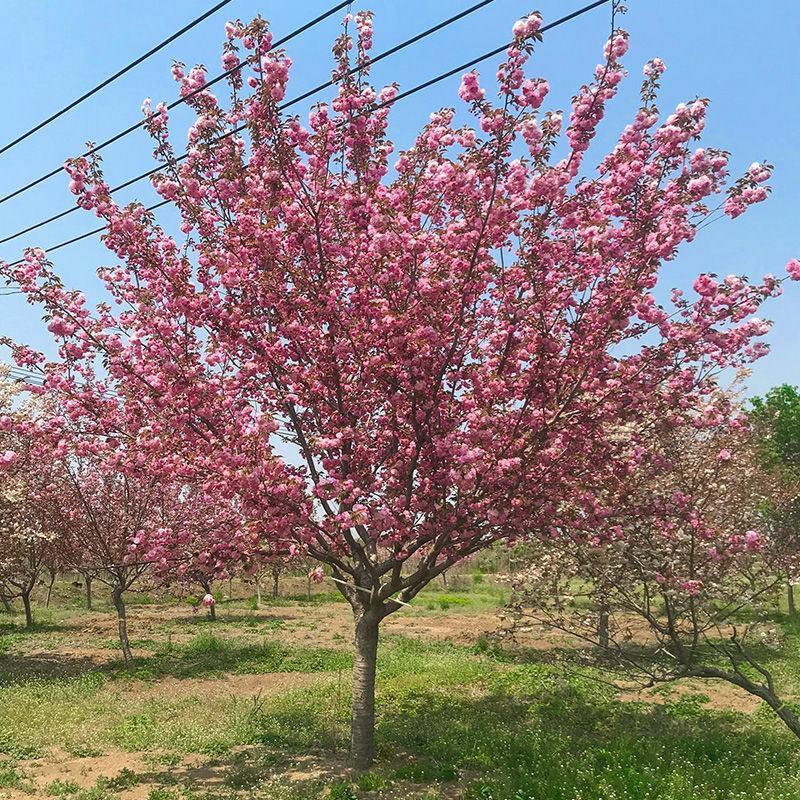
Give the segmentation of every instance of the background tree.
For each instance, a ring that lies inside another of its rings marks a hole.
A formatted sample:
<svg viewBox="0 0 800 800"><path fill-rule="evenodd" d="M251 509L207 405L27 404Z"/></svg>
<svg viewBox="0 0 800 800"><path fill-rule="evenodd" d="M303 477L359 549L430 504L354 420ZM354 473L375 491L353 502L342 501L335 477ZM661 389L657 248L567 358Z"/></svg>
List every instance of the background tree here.
<svg viewBox="0 0 800 800"><path fill-rule="evenodd" d="M351 750L356 766L366 767L374 754L375 677L379 624L448 568L499 540L515 541L549 525L567 529L582 503L589 514L605 483L623 478L648 458L653 419L688 426L692 410L702 405L709 424L725 420L727 403L707 403L718 370L748 362L767 350L755 341L769 326L752 315L781 282L769 276L759 286L735 276L700 275L691 302L675 291L668 311L653 298L661 267L718 207L733 218L767 196L768 165L755 164L726 190L727 154L695 143L705 124L707 101L695 100L662 119L654 102L663 64L646 64L641 107L591 180L580 178L586 151L622 77L627 35L615 29L593 79L575 95L566 130L565 156L555 155L562 124L561 112L541 110L548 83L524 74L542 20L534 14L518 22L491 101L474 71L464 76L459 92L476 125L457 126L453 108L434 112L412 146L391 163L387 124L397 86L375 90L368 82L371 15L360 12L335 44L337 97L312 109L307 125L280 112L291 65L262 20L228 26L227 64L247 53L246 69L231 75L231 103L226 109L205 86L204 68L172 70L196 115L186 159L174 157L165 106L147 119L164 170L152 179L159 194L176 205L181 221L181 240L168 235L138 203L121 208L113 201L96 160L76 159L67 166L78 202L107 222L106 244L122 264L99 272L113 301L90 311L80 293L65 290L41 250L28 250L22 264L1 268L43 311L60 350L53 363L24 347L13 348L18 364L42 371L46 387L64 396L68 413L109 450L121 469L180 479L240 504L245 517L258 523L270 550L283 553L293 544L325 566L352 607L355 633Z"/></svg>
<svg viewBox="0 0 800 800"><path fill-rule="evenodd" d="M759 397L751 399L750 419L760 440L760 448L765 464L771 469L776 471L790 481L795 482L800 478L800 394L797 387L784 384L770 390L763 398ZM787 547L791 546L792 541L798 542L800 529L800 499L792 503L785 503L780 507L770 509L771 522L775 533L788 539ZM789 614L794 617L797 613L793 586L798 576L798 564L787 564L786 585L787 603Z"/></svg>
<svg viewBox="0 0 800 800"><path fill-rule="evenodd" d="M55 465L49 462L38 463L31 453L31 439L20 431L20 425L39 424L43 406L24 397L22 384L10 380L7 367L0 367L0 592L6 608L10 609L10 600L19 597L23 604L27 628L33 625L32 594L46 565L52 561L59 532L59 510L49 502L48 486L54 478Z"/></svg>
<svg viewBox="0 0 800 800"><path fill-rule="evenodd" d="M150 562L138 560L135 555L136 543L147 531L164 525L169 518L173 497L165 486L148 477L135 478L109 469L105 463L92 457L72 455L66 465L63 482L58 488L65 515L65 544L62 550L63 562L82 574L91 574L110 589L112 603L117 614L119 639L124 660L128 663L133 660L128 633L125 593L135 586L150 568Z"/></svg>
<svg viewBox="0 0 800 800"><path fill-rule="evenodd" d="M796 499L798 483L790 484L763 467L759 440L737 419L734 429L663 430L659 457L608 491L602 507L549 542L516 579L515 617L519 626L532 618L564 632L588 654L587 645L595 648L602 667L619 670L643 687L684 678L722 679L764 700L796 735L800 737L800 720L782 698L764 662L763 647L779 644L767 615L773 611L774 587L779 586L788 563L795 564L798 556L797 541L775 534L770 511ZM594 613L586 614L586 608L602 604L606 623L598 627Z"/></svg>
<svg viewBox="0 0 800 800"><path fill-rule="evenodd" d="M235 570L241 570L241 564L257 557L261 539L258 533L248 530L241 515L233 505L224 503L218 498L209 498L191 487L183 487L174 494L169 511L170 526L143 531L137 536L131 549L131 556L140 562L152 564L154 576L161 584L198 588L201 596L213 595L213 586L216 581L230 578ZM216 620L216 604L205 603L210 619Z"/></svg>

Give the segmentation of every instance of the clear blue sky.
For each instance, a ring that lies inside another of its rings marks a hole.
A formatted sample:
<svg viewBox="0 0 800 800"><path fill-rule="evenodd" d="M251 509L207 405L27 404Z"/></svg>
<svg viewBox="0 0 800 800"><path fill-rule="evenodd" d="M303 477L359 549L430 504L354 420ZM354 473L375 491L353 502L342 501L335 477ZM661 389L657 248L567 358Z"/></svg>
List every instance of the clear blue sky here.
<svg viewBox="0 0 800 800"><path fill-rule="evenodd" d="M656 55L667 63L660 105L664 112L681 101L704 95L712 100L705 144L729 149L736 173L756 160L770 160L776 167L773 196L740 219L712 224L667 268L666 283L686 287L699 271L746 274L756 279L767 272L780 273L789 257L800 256L800 71L797 42L800 37L800 4L792 0L770 0L757 6L741 0L631 0L623 25L631 34L631 47L625 61L632 75L605 120L593 153L606 150L635 111L642 63ZM0 56L4 81L5 112L0 120L0 145L7 142L213 5L212 0L132 0L110 3L105 0L30 0L4 8L6 37ZM101 140L139 119L142 98L173 100L176 91L169 72L172 59L205 64L212 75L218 72L224 20L264 15L278 38L331 5L333 1L234 0L229 5L108 88L0 158L0 196L79 153L86 139ZM582 5L585 0L499 0L440 34L376 66L375 83L397 82L407 88L506 41L514 19L537 8L548 22ZM530 69L551 81L550 104L566 109L575 90L590 77L609 29L609 10L605 6L553 31L538 48ZM773 352L755 365L748 391L761 392L779 382L800 383L800 284L790 284L783 298L769 304L766 315L776 323L769 337ZM375 11L375 53L472 4L469 0L374 0L352 6ZM330 77L330 45L337 32L339 14L286 46L295 63L289 97ZM0 207L0 238L71 205L64 176L59 176ZM398 104L392 115L392 135L399 148L405 146L432 109L457 104L455 77ZM90 299L97 299L96 266L113 261L97 240L87 240L52 254L65 283L85 290ZM148 136L138 131L103 153L107 177L112 186L152 166ZM36 312L15 297L0 297L0 333L43 347L49 338ZM81 212L0 247L0 258L15 260L24 246L53 244L97 226L96 218ZM126 200L155 201L152 189L145 182L127 190ZM175 141L182 141L189 117L173 113ZM485 64L480 72L491 77L493 64Z"/></svg>

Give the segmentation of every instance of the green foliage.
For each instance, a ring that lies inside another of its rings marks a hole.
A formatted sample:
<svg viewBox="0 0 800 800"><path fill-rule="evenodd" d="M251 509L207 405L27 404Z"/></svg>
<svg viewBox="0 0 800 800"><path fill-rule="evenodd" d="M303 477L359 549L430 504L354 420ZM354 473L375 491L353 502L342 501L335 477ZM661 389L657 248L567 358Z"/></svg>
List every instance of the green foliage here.
<svg viewBox="0 0 800 800"><path fill-rule="evenodd" d="M765 456L769 465L795 470L800 469L800 393L796 387L784 383L770 390L763 398L757 397L751 400L752 409L751 418L758 426L762 439Z"/></svg>
<svg viewBox="0 0 800 800"><path fill-rule="evenodd" d="M172 789L156 788L149 791L147 796L147 800L180 800L180 796L178 792Z"/></svg>
<svg viewBox="0 0 800 800"><path fill-rule="evenodd" d="M52 797L67 798L71 797L77 794L81 791L79 785L73 781L64 781L57 779L49 784L46 788L47 795Z"/></svg>
<svg viewBox="0 0 800 800"><path fill-rule="evenodd" d="M388 782L386 778L375 772L366 772L359 775L356 780L356 785L359 790L368 792L381 790L387 786Z"/></svg>
<svg viewBox="0 0 800 800"><path fill-rule="evenodd" d="M341 782L337 782L331 785L326 796L327 800L358 800L358 799L351 785Z"/></svg>
<svg viewBox="0 0 800 800"><path fill-rule="evenodd" d="M0 788L19 789L23 789L26 785L24 773L16 760L10 759L0 759Z"/></svg>

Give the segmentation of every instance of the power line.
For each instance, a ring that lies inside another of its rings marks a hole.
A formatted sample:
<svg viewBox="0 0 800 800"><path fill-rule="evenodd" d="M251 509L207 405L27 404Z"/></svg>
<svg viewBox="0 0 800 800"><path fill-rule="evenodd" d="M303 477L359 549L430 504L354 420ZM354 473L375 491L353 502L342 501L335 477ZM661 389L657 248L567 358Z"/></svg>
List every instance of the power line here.
<svg viewBox="0 0 800 800"><path fill-rule="evenodd" d="M409 89L399 93L393 98L374 105L363 111L360 115L370 114L379 109L391 106L400 101L474 66L499 54L515 43L511 41L453 68ZM610 0L595 0L595 1L541 28L539 33L544 33L560 26L600 6L607 4ZM107 224L45 249L48 253L107 230ZM136 177L117 187L112 192L163 169L162 165L148 172ZM218 137L215 141L220 141L246 129L248 125L241 125ZM169 199L161 201L144 209L149 212L170 203ZM183 161L189 154L185 153L173 161ZM9 266L13 266L22 263L23 259L18 259ZM291 103L298 102L296 97Z"/></svg>
<svg viewBox="0 0 800 800"><path fill-rule="evenodd" d="M270 49L274 49L289 41L343 8L351 4L353 0L343 0L323 13L273 43ZM174 101L167 106L168 111L175 108L226 77L244 68L248 62L245 61L220 74L210 81ZM157 114L153 114L148 117L139 121L101 143L92 147L80 156L85 158L96 153L142 127L147 121ZM63 164L31 181L27 184L0 198L0 205L30 189L63 172Z"/></svg>
<svg viewBox="0 0 800 800"><path fill-rule="evenodd" d="M376 55L369 60L370 66L434 34L495 1L493 0L481 0L481 1ZM1 245L62 218L78 210L80 206L75 205L48 218L18 231L0 240ZM279 105L278 109L282 111L336 84L336 80L330 79ZM164 165L159 165L109 189L110 194L125 188L162 170ZM363 70L361 64L348 69L347 75L351 75ZM241 64L222 74L226 76L243 68L246 64ZM225 134L227 136L244 130L246 126L241 126ZM188 152L174 159L174 163L178 163L188 157ZM211 84L206 84L195 92L205 90ZM127 130L133 130L142 123ZM183 102L187 97L175 102Z"/></svg>
<svg viewBox="0 0 800 800"><path fill-rule="evenodd" d="M115 81L190 30L230 2L232 0L222 0L210 9L112 75L15 139L4 146L0 150L1 155L74 108L84 101Z"/></svg>

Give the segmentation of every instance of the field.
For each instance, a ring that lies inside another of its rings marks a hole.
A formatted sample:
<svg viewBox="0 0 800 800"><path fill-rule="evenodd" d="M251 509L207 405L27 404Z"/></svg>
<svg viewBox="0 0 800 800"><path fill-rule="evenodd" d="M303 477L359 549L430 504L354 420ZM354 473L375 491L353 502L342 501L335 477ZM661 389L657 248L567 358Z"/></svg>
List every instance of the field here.
<svg viewBox="0 0 800 800"><path fill-rule="evenodd" d="M470 800L786 800L800 797L800 746L758 702L730 687L711 683L676 686L640 693L610 683L603 675L559 657L560 640L534 628L514 647L497 645L494 634L502 627L506 588L490 579L462 576L448 587L428 588L413 605L385 621L379 655L378 759L373 771L356 776L347 768L351 626L350 608L326 585L308 599L304 583L287 581L284 595L256 609L244 586L233 585L233 596L220 601L215 623L174 597L131 595L129 624L136 660L132 669L125 669L118 654L114 618L99 591L94 612L81 609L81 589L60 581L49 609L37 604L37 626L26 632L19 615L0 614L0 798L50 797L83 800L251 800L464 798ZM771 668L791 699L800 694L800 630L776 613L775 624L784 627L784 646L769 657Z"/></svg>

